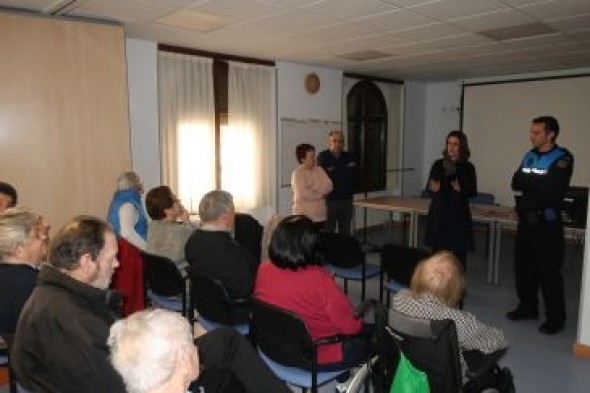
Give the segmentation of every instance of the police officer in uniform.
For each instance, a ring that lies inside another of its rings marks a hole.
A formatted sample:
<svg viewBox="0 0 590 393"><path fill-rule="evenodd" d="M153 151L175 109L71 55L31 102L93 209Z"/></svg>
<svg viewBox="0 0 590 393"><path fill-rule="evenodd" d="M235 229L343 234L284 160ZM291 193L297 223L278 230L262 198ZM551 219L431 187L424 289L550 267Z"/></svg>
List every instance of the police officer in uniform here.
<svg viewBox="0 0 590 393"><path fill-rule="evenodd" d="M530 138L533 148L526 153L520 166L512 178L512 188L515 194L518 223L514 258L516 287L519 302L516 309L507 313L507 319L514 320L537 319L539 315L538 304L538 291L540 287L545 306L546 320L538 329L543 334L556 334L564 328L565 312L564 286L561 271L564 259L564 233L560 213L560 207L571 178L573 170L573 155L566 149L558 146L555 141L559 133L559 124L553 116L543 116L533 119L530 131Z"/></svg>

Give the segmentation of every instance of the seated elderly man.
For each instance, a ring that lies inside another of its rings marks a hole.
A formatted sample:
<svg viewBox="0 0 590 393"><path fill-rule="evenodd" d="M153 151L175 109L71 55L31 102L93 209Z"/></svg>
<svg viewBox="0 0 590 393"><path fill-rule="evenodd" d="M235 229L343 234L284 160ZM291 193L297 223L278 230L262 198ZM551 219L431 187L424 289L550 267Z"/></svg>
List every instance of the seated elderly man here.
<svg viewBox="0 0 590 393"><path fill-rule="evenodd" d="M188 264L185 259L184 249L187 241L196 228L190 221L188 212L182 205L180 201L172 192L168 186L161 186L151 189L146 196L146 209L152 221L148 225L147 252L169 258L176 264L183 276L186 276L186 268Z"/></svg>
<svg viewBox="0 0 590 393"><path fill-rule="evenodd" d="M123 380L110 363L107 342L110 327L117 319L114 309L120 304L121 295L107 289L113 272L118 266L116 237L106 222L90 216L80 216L73 219L60 229L50 243L48 263L43 266L38 276L38 283L22 310L17 326L12 353L12 364L17 380L26 390L34 392L87 393L99 392L118 393L126 392ZM234 378L245 388L246 392L289 392L288 388L278 380L264 364L247 340L231 329L219 329L198 338L199 354L204 367L203 375L209 375L202 386L215 386L201 391L223 393L223 381L227 378Z"/></svg>
<svg viewBox="0 0 590 393"><path fill-rule="evenodd" d="M111 326L108 342L111 352L111 362L123 379L128 393L155 393L159 392L176 393L186 393L189 386L199 375L199 359L197 349L194 345L192 332L189 324L180 314L159 309L137 312Z"/></svg>
<svg viewBox="0 0 590 393"><path fill-rule="evenodd" d="M25 208L11 208L0 214L0 331L4 334L10 334L14 333L21 310L34 288L36 283L38 270L46 254L49 226L40 215Z"/></svg>
<svg viewBox="0 0 590 393"><path fill-rule="evenodd" d="M0 213L4 212L7 208L15 207L18 201L18 197L16 189L11 185L7 183L0 181Z"/></svg>
<svg viewBox="0 0 590 393"><path fill-rule="evenodd" d="M207 274L216 278L223 283L231 298L246 298L252 293L253 283L258 266L258 256L254 256L244 247L232 238L232 230L234 226L235 213L232 195L226 191L216 190L208 192L201 200L199 206L199 213L202 225L191 236L187 242L185 249L186 258L193 271L197 273Z"/></svg>
<svg viewBox="0 0 590 393"><path fill-rule="evenodd" d="M392 299L392 308L404 314L415 317L439 320L450 319L454 321L456 326L459 346L462 353L474 350L479 351L484 354L489 354L508 347L508 343L501 330L485 325L479 321L470 313L457 308L464 292L464 272L457 258L451 252L441 251L422 261L417 265L411 280L410 289L398 292ZM462 368L465 373L466 364L462 355Z"/></svg>

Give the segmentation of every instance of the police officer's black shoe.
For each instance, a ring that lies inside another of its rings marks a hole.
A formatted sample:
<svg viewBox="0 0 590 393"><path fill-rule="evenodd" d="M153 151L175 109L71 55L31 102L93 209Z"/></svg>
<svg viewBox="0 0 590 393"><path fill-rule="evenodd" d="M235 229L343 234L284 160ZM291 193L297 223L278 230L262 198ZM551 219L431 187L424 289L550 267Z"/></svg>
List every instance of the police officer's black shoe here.
<svg viewBox="0 0 590 393"><path fill-rule="evenodd" d="M539 318L539 314L538 311L530 311L519 308L516 308L516 309L507 313L506 312L506 317L510 320L514 321L525 320L535 320Z"/></svg>
<svg viewBox="0 0 590 393"><path fill-rule="evenodd" d="M551 322L547 321L540 325L539 330L542 334L551 335L553 335L563 330L564 328L564 324L562 321L561 323L557 322Z"/></svg>

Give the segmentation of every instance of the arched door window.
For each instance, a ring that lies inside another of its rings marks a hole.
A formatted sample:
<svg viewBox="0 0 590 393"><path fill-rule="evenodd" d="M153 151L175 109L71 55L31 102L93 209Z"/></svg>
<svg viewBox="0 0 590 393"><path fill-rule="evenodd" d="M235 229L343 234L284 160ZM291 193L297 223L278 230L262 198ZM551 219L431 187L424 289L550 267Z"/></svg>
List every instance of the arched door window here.
<svg viewBox="0 0 590 393"><path fill-rule="evenodd" d="M360 81L352 87L347 96L348 134L348 150L358 158L359 166L358 176L355 186L355 192L360 193L383 190L386 186L387 124L387 107L383 95L378 87L371 81Z"/></svg>

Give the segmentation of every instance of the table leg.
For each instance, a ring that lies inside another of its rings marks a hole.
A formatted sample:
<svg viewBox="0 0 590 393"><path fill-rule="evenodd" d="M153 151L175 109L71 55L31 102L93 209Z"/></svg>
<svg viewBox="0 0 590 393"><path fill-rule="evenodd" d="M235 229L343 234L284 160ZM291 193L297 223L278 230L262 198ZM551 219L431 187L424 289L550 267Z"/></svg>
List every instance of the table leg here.
<svg viewBox="0 0 590 393"><path fill-rule="evenodd" d="M494 285L499 285L499 267L501 250L502 224L499 222L496 223L494 238L495 237L494 263L493 282Z"/></svg>
<svg viewBox="0 0 590 393"><path fill-rule="evenodd" d="M491 220L488 224L489 226L488 231L487 264L487 278L486 282L489 284L493 284L493 274L494 270L495 258L494 252L495 250L496 222Z"/></svg>

